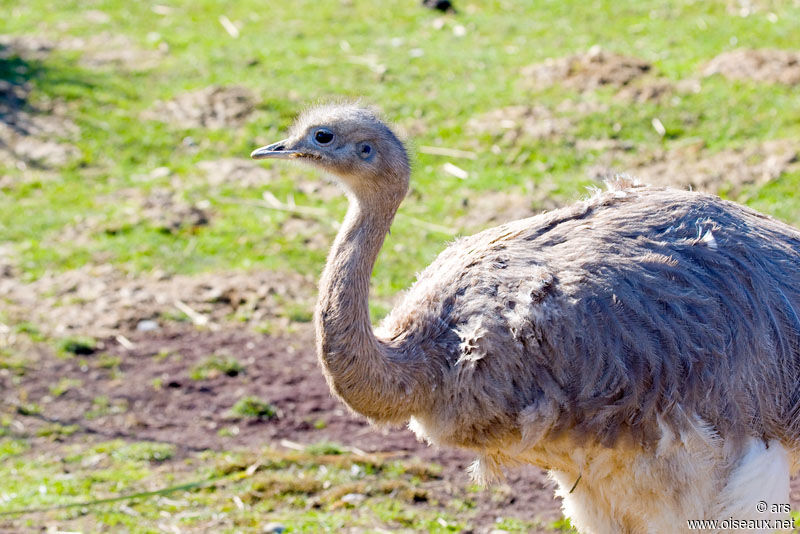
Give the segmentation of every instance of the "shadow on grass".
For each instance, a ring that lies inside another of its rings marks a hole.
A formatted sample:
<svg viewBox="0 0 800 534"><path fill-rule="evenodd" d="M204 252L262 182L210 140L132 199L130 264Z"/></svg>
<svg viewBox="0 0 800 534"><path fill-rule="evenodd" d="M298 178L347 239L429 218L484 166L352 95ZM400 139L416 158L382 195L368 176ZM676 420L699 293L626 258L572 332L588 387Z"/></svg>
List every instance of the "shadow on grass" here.
<svg viewBox="0 0 800 534"><path fill-rule="evenodd" d="M95 89L96 81L90 78L91 73L79 71L68 64L49 60L50 48L45 48L31 52L25 46L12 39L0 44L0 151L10 153L12 157L26 166L40 167L39 162L24 151L17 148L20 139L29 136L44 135L57 137L65 133L50 119L54 112L54 103L64 95ZM34 91L43 94L42 104L33 104L31 97Z"/></svg>
<svg viewBox="0 0 800 534"><path fill-rule="evenodd" d="M34 111L28 101L34 80L41 78L46 74L46 68L41 60L25 59L20 51L10 44L0 44L0 121L15 129L20 134L28 133L20 125L19 115L24 111Z"/></svg>

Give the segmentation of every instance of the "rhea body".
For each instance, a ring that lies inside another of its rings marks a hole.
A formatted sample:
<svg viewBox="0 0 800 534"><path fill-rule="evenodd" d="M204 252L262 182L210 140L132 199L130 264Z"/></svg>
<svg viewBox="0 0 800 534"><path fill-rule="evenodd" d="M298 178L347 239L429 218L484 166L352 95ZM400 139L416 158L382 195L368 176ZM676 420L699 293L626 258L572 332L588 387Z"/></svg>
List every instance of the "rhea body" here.
<svg viewBox="0 0 800 534"><path fill-rule="evenodd" d="M756 511L757 502L788 503L789 475L800 466L800 231L747 208L706 194L642 186L629 179L617 179L585 201L527 219L511 222L453 242L423 273L374 332L368 314L369 279L379 251L408 188L410 169L405 146L373 111L351 105L312 108L299 117L286 140L254 151L252 157L291 159L309 163L337 177L349 197L349 207L322 274L315 317L319 361L332 392L354 410L377 424L406 423L428 442L475 451L474 476L486 480L501 475L501 467L528 462L548 470L558 484L566 513L582 533L682 532L687 519L785 517L786 510Z"/></svg>

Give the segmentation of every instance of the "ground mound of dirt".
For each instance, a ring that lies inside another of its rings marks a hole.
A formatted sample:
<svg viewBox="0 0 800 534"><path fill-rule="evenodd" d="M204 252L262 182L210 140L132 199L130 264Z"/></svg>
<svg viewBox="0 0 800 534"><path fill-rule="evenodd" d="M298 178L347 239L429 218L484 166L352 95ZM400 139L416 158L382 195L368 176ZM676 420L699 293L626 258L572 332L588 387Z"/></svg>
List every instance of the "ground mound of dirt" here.
<svg viewBox="0 0 800 534"><path fill-rule="evenodd" d="M0 278L0 296L10 304L10 311L17 310L47 333L55 336L78 335L104 336L129 333L144 328L157 329L175 320L188 320L203 327L214 328L232 322L253 327L288 327L291 321L284 308L288 303L309 310L313 308L314 280L302 276L261 271L187 275L152 274L135 276L124 273L110 266L93 266L56 274L48 273L30 284L13 278Z"/></svg>
<svg viewBox="0 0 800 534"><path fill-rule="evenodd" d="M742 48L720 54L713 59L704 67L702 72L704 76L719 74L729 79L736 80L748 80L789 85L800 85L800 52L786 50L764 49L753 50Z"/></svg>
<svg viewBox="0 0 800 534"><path fill-rule="evenodd" d="M651 65L643 60L610 52L595 46L585 53L561 58L551 58L542 63L522 68L521 74L528 84L538 88L546 88L557 84L580 91L591 91L603 86L622 87L651 71Z"/></svg>
<svg viewBox="0 0 800 534"><path fill-rule="evenodd" d="M218 128L236 126L244 123L253 111L257 101L256 97L249 89L239 86L211 86L202 89L181 94L169 101L157 103L153 108L144 114L145 118L165 122L184 128L195 128L199 127Z"/></svg>
<svg viewBox="0 0 800 534"><path fill-rule="evenodd" d="M513 145L522 139L536 139L549 138L563 134L571 125L567 118L555 116L548 108L541 106L525 106L521 105L501 108L493 110L473 118L468 123L468 128L475 133L489 133L499 138L498 143Z"/></svg>
<svg viewBox="0 0 800 534"><path fill-rule="evenodd" d="M699 81L694 79L687 79L674 83L669 80L662 78L643 78L633 82L620 89L616 96L617 98L639 104L649 102L657 102L677 95L691 93L699 93L702 87Z"/></svg>
<svg viewBox="0 0 800 534"><path fill-rule="evenodd" d="M634 164L627 169L646 183L682 188L688 188L715 193L724 190L733 195L738 194L747 185L761 185L777 178L784 173L798 168L798 156L800 152L800 143L787 140L775 140L717 152L712 154L707 153L700 144L690 145L658 153Z"/></svg>

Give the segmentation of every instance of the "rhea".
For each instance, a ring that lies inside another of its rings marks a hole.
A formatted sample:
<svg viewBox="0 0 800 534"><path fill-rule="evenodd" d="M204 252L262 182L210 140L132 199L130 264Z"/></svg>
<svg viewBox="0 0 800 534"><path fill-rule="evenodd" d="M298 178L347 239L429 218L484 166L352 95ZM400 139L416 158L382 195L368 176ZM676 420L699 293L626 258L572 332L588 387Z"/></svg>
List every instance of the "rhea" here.
<svg viewBox="0 0 800 534"><path fill-rule="evenodd" d="M351 408L376 424L406 423L429 443L472 450L478 458L472 468L475 478L489 481L514 464L531 463L550 471L571 521L583 533L683 532L694 519L783 519L788 511L790 474L800 466L800 231L743 206L707 194L644 186L624 176L608 183L607 189L573 205L499 226L451 243L422 274L375 331L368 312L369 281L376 258L409 186L410 165L404 145L375 111L355 105L326 105L302 112L285 140L253 151L252 158L293 159L331 173L345 189L350 204L321 276L315 320L319 361L332 392Z"/></svg>

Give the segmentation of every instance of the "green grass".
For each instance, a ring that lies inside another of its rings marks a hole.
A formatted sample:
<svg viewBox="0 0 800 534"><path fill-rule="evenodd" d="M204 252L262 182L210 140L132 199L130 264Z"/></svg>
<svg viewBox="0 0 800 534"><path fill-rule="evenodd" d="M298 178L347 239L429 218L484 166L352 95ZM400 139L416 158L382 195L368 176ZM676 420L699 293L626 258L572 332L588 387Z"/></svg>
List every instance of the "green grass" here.
<svg viewBox="0 0 800 534"><path fill-rule="evenodd" d="M408 284L452 236L414 225L408 216L458 228L462 199L486 190L515 191L529 182L549 185L564 202L584 194L586 166L592 163L561 138L528 143L528 157L507 165L508 153L492 154L490 137L471 134L466 124L472 116L501 106L534 102L553 107L569 92L557 88L537 92L518 83L518 68L551 57L582 51L595 44L652 61L656 73L673 80L696 76L700 67L714 55L738 46L800 48L800 34L795 31L800 9L785 4L775 9L778 19L772 23L763 11L746 18L727 13L725 2L676 1L666 5L634 1L534 2L510 7L499 1L474 4L437 30L433 25L434 14L404 0L380 4L309 2L271 5L267 11L258 2L172 2L167 16L154 12L149 4L107 0L91 2L91 8L108 14L107 23L84 18L84 2L11 2L4 31L19 35L33 29L50 36L82 36L106 32L124 35L145 52L168 46L169 52L153 69L141 71L81 66L79 52L57 51L44 60L26 62L36 101L63 99L81 130L75 142L82 155L53 177L42 171L5 170L21 181L0 194L0 242L14 242L25 274L34 278L47 270L73 268L92 261L108 261L130 270L195 271L262 268L317 274L324 259L324 250L307 250L299 237L279 232L286 214L228 201L260 198L261 188L244 188L233 183L211 188L199 178L198 161L230 156L245 157L253 147L280 137L294 114L309 102L341 97L361 97L380 106L403 126L420 120L427 128L413 142L477 151L476 161L457 161L471 173L467 183L441 172L442 157L420 154L415 159L412 194L402 209L375 271L374 288L378 297L386 297ZM800 109L794 88L713 78L703 81L703 92L667 102L632 106L615 100L609 91L600 91L597 99L610 105L608 111L579 118L569 135L581 138L607 138L612 123L621 125L617 137L635 142L639 151L650 151L699 138L712 150L768 138L796 138L800 133ZM216 130L184 129L139 117L156 102L208 84L240 84L250 88L262 99L251 121L242 127ZM134 187L144 192L180 182L185 199L210 201L214 213L210 226L167 233L145 220L120 226L121 204L106 200L122 189ZM276 179L265 188L282 200L292 193L297 203L326 209L332 221L342 217L345 199L324 202L295 190L297 180L319 180L314 171L275 164ZM748 197L754 206L797 224L800 218L795 194L798 176L785 176ZM89 212L100 220L85 240L69 244L58 239L63 230ZM232 39L217 20L223 14L239 26L240 38ZM656 115L671 134L662 140L649 124ZM171 173L146 182L138 178L164 166ZM452 32L456 23L467 29L464 38ZM197 142L194 148L180 142L187 135ZM307 312L289 311L300 320L307 320ZM5 61L6 72L21 66ZM383 68L370 68L368 57Z"/></svg>
<svg viewBox="0 0 800 534"><path fill-rule="evenodd" d="M88 355L92 354L96 351L97 345L96 340L89 337L69 337L71 338L66 338L60 341L59 348L65 353L76 355Z"/></svg>
<svg viewBox="0 0 800 534"><path fill-rule="evenodd" d="M322 268L326 250L306 247L302 237L280 231L289 214L252 205L266 190L279 199L324 210L320 232L330 241L347 204L343 197L327 201L298 189L298 183L323 179L311 169L268 163L274 178L261 186L209 185L197 163L227 157L246 157L253 148L281 138L295 113L313 101L360 97L379 106L403 128L417 130L411 146L433 145L476 152L477 158L454 161L471 175L463 181L441 171L446 158L415 152L411 193L401 209L374 271L372 318L387 313L391 296L409 284L454 235L440 227L463 231L464 201L494 190L514 193L548 190L562 203L583 196L596 154L577 152L574 140L615 138L632 142L642 155L699 141L712 152L763 140L800 138L800 101L797 87L730 81L718 76L702 80L702 92L635 106L618 100L609 89L597 91L596 99L608 109L581 116L566 112L574 124L565 136L491 148L497 139L469 128L470 118L503 106L534 103L555 109L564 98L581 99L579 94L559 87L532 90L519 81L519 70L526 65L587 50L592 45L651 61L656 74L673 82L699 76L700 67L717 54L738 47L800 49L800 6L772 1L776 21L765 9L745 18L727 12L725 0L657 2L626 0L507 2L456 2L460 14L446 17L440 30L433 22L440 15L421 8L416 0L284 2L173 0L164 15L151 3L116 0L0 0L1 34L40 34L55 39L106 34L124 36L144 52L169 49L161 61L148 69L85 66L78 51L56 49L44 59L0 58L0 79L31 85L30 104L40 108L57 101L81 130L71 141L80 153L74 161L55 169L0 164L0 243L25 281L90 264L109 263L127 272L191 273L231 269L272 269L316 276ZM76 434L77 426L49 424L30 436L15 434L7 416L0 427L0 513L22 508L58 506L175 487L200 479L204 485L126 500L0 518L0 530L30 531L57 524L60 530L153 532L171 529L218 532L256 532L268 521L282 522L292 532L338 531L348 528L449 532L463 528L472 505L468 495L436 505L417 502L426 476L401 463L360 462L337 444L321 443L295 456L281 452L184 455L168 444L115 442L34 448L37 439L53 443ZM210 84L248 86L261 100L243 127L218 129L184 128L141 117L155 103ZM210 224L169 232L141 215L140 199L161 188L174 189L184 203L209 202ZM739 200L793 224L800 224L800 171L742 191ZM17 379L36 368L31 355L0 347L0 369ZM203 363L191 372L194 379L243 372L239 362L219 357ZM241 418L274 418L276 410L262 399L242 398L231 411ZM66 356L95 354L97 341L81 337L50 341ZM94 419L127 411L127 406L98 395L84 417ZM294 302L280 302L285 319L308 322L311 310ZM62 379L51 386L52 397L66 396L82 384ZM16 332L38 342L43 338L35 324L17 323ZM99 354L93 364L116 372L121 359ZM223 14L239 26L239 38L232 38L218 21ZM497 528L524 532L530 525L506 518ZM366 496L355 508L341 499L349 493ZM668 130L663 139L651 126L657 116ZM39 414L41 406L22 402L21 413ZM63 239L72 229L86 227L80 239ZM555 531L570 532L568 521L549 525ZM103 11L109 19L87 16L87 10ZM217 431L222 435L235 435L234 426Z"/></svg>
<svg viewBox="0 0 800 534"><path fill-rule="evenodd" d="M179 461L170 461L176 451L172 445L146 442L128 443L118 440L91 444L58 446L45 454L36 454L23 440L4 438L0 440L0 476L7 480L0 508L0 529L31 529L46 523L59 525L62 530L152 532L162 531L170 525L199 532L259 532L269 522L281 523L291 532L336 532L343 528L400 529L416 532L460 532L464 526L464 512L457 501L447 502L436 492L441 486L436 469L370 455L350 454L341 449L333 453L323 452L334 444L324 444L305 451L282 451L267 449L258 452L196 453ZM502 525L513 532L526 532L533 524L507 520Z"/></svg>
<svg viewBox="0 0 800 534"><path fill-rule="evenodd" d="M270 419L278 416L277 411L273 405L257 397L251 396L247 396L237 401L232 408L230 412L232 416L237 417L256 419Z"/></svg>
<svg viewBox="0 0 800 534"><path fill-rule="evenodd" d="M237 376L244 372L244 366L233 357L220 355L212 355L191 369L190 374L190 378L194 380L207 380L221 375L225 375L231 377Z"/></svg>
<svg viewBox="0 0 800 534"><path fill-rule="evenodd" d="M59 397L71 390L79 387L83 384L80 380L67 378L61 378L56 384L50 387L50 394L54 397Z"/></svg>

